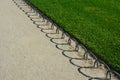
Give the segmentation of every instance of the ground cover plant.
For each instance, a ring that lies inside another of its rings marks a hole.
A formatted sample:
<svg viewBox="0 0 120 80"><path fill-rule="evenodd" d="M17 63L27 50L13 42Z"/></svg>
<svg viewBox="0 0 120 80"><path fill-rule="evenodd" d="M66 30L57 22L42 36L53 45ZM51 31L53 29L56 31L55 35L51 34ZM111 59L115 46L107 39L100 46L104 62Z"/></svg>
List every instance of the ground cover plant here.
<svg viewBox="0 0 120 80"><path fill-rule="evenodd" d="M120 73L120 0L27 0L31 3L38 8L49 17L53 20L66 31L77 39L85 45L95 53L98 57L104 61L112 68Z"/></svg>

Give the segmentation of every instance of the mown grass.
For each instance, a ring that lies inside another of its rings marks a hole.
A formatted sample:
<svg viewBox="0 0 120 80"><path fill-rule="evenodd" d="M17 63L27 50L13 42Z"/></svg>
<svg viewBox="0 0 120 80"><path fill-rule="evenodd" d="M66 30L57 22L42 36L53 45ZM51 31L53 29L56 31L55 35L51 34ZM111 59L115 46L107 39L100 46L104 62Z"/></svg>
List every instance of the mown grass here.
<svg viewBox="0 0 120 80"><path fill-rule="evenodd" d="M110 67L114 69L120 73L120 0L27 0L30 2L38 8L58 24L66 31L72 35L85 45L90 49L100 58L110 65Z"/></svg>

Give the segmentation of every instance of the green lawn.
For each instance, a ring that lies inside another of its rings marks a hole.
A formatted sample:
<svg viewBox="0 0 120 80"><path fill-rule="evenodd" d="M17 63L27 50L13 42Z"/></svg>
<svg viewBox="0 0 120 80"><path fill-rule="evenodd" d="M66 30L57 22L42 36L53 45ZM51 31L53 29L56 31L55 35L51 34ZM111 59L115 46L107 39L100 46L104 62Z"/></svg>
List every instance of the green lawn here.
<svg viewBox="0 0 120 80"><path fill-rule="evenodd" d="M110 65L110 67L114 69L120 73L120 0L27 0L29 1L43 12L49 17L53 20L66 31L70 34L76 38L90 49L101 59L105 61L106 63Z"/></svg>

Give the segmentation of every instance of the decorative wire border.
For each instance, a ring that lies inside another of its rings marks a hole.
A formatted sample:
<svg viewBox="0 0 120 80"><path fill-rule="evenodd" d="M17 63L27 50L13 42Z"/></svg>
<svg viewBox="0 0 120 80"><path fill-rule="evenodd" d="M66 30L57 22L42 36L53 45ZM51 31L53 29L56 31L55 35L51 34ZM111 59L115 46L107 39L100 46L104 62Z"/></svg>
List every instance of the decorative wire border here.
<svg viewBox="0 0 120 80"><path fill-rule="evenodd" d="M73 65L78 67L78 69L79 73L80 73L89 78L88 80L94 80L92 79L103 80L111 80L111 75L114 74L119 80L120 78L120 74L113 70L109 68L109 66L103 61L99 59L89 50L81 43L79 43L76 39L71 36L61 28L52 20L49 18L44 14L37 8L30 3L26 0L17 0L18 2L18 3L14 0L13 1L17 6L21 10L29 17L32 22L33 20L33 24L34 24L38 27L36 28L40 28L43 33L45 33L48 38L50 38L50 41L56 44L56 48L60 50L62 50L62 54L66 57L69 58L70 63ZM71 61L74 59L78 60L81 58L74 58L66 55L65 52L78 52L79 54L79 49L81 46L83 50L84 49L83 59L87 61L88 60L90 59L88 58L89 56L93 58L95 61L93 62L93 66L89 67L83 67L76 65ZM98 68L102 66L100 65L104 65L105 69L106 67L107 73L106 71L106 76L105 78L93 77L92 77L88 75L84 74L85 73L80 70L83 68ZM75 49L65 50L59 47L61 45L66 45L71 46ZM50 37L49 34L60 34L58 33L62 32L61 37L57 38ZM67 42L62 43L58 43L54 41L56 39L61 40L66 38L67 36ZM55 32L54 33L50 33L44 31L46 30L54 30L55 28ZM50 28L42 28L39 26L44 26L46 25L50 25ZM24 10L23 7L26 7L30 10ZM39 24L36 22L42 22L45 24ZM72 42L76 43L75 44L73 47ZM39 21L37 21L37 19L42 19ZM36 16L38 18L32 18Z"/></svg>

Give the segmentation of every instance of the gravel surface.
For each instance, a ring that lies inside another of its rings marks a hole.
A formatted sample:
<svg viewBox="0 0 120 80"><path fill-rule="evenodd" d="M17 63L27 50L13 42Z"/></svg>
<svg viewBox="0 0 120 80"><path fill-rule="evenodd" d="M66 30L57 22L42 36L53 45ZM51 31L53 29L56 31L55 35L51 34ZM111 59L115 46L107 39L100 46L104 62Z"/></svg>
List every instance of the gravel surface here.
<svg viewBox="0 0 120 80"><path fill-rule="evenodd" d="M74 66L73 66L69 63L68 59L61 55L60 50L56 49L54 44L50 42L48 38L38 29L32 23L26 15L14 4L12 0L1 0L0 3L0 46L0 80L87 80L87 78L82 75L76 70Z"/></svg>

